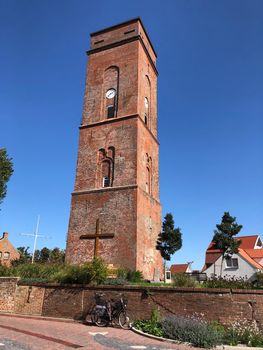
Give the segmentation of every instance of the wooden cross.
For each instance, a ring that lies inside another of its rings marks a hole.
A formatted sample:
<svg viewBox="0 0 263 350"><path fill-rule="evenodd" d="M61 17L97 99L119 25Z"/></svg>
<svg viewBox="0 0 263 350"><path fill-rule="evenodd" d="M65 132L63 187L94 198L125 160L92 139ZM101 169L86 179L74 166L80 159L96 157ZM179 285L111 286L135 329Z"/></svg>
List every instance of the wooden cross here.
<svg viewBox="0 0 263 350"><path fill-rule="evenodd" d="M99 247L99 239L103 239L103 238L107 239L108 238L112 238L114 237L114 233L101 233L99 218L98 220L97 218L96 223L96 230L95 234L86 235L82 235L81 234L80 239L95 239L94 252L94 258L98 257Z"/></svg>

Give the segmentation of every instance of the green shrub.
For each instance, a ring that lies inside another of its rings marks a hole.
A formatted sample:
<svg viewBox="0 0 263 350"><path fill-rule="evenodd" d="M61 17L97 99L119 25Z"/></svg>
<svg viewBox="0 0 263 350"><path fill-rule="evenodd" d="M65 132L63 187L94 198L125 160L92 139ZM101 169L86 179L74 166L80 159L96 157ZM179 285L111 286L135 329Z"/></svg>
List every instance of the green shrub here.
<svg viewBox="0 0 263 350"><path fill-rule="evenodd" d="M257 274L256 272L256 279L254 283L254 286L258 288L263 288L263 274L262 272L258 272Z"/></svg>
<svg viewBox="0 0 263 350"><path fill-rule="evenodd" d="M155 324L153 323L149 320L138 320L133 323L133 326L137 329L149 334L161 337L165 336L164 335L164 333L160 324Z"/></svg>
<svg viewBox="0 0 263 350"><path fill-rule="evenodd" d="M173 274L173 285L176 287L196 287L198 284L199 283L190 276L186 274L183 273Z"/></svg>
<svg viewBox="0 0 263 350"><path fill-rule="evenodd" d="M143 275L141 271L135 271L129 270L127 274L127 280L130 282L138 283L143 281Z"/></svg>
<svg viewBox="0 0 263 350"><path fill-rule="evenodd" d="M125 279L121 278L113 278L109 279L106 279L103 284L108 285L124 285L128 282Z"/></svg>
<svg viewBox="0 0 263 350"><path fill-rule="evenodd" d="M96 259L91 262L86 263L80 266L78 265L65 265L63 269L60 270L52 276L51 280L55 282L71 284L71 283L76 284L88 284L92 283L97 284L103 284L107 277L107 267L101 259Z"/></svg>
<svg viewBox="0 0 263 350"><path fill-rule="evenodd" d="M213 347L221 343L221 338L219 333L207 322L199 318L191 317L187 318L179 316L171 316L167 317L161 321L161 324L165 337L176 340L190 343L194 346L208 348Z"/></svg>
<svg viewBox="0 0 263 350"><path fill-rule="evenodd" d="M67 283L90 284L88 283L100 284L104 282L107 277L107 267L100 258L93 261L82 265L81 266L77 265L50 264L30 263L20 264L9 268L4 266L0 266L0 276L15 276L20 277L22 281L33 282L54 282Z"/></svg>
<svg viewBox="0 0 263 350"><path fill-rule="evenodd" d="M121 267L117 269L117 278L121 278L125 280L127 280L127 275L129 271L130 270L124 267Z"/></svg>
<svg viewBox="0 0 263 350"><path fill-rule="evenodd" d="M156 309L153 309L151 315L151 319L149 320L139 320L134 322L133 326L138 329L146 333L157 336L162 337L163 337L164 333L160 322L161 318L160 314L158 309L154 308Z"/></svg>
<svg viewBox="0 0 263 350"><path fill-rule="evenodd" d="M258 347L262 347L263 345L263 335L261 331L259 329L256 322L254 321L250 321L243 319L245 320L241 320L233 322L231 326L227 327L225 335L224 340L225 343L231 345L244 344L249 346Z"/></svg>
<svg viewBox="0 0 263 350"><path fill-rule="evenodd" d="M203 285L206 288L221 288L240 289L249 289L253 288L253 284L246 279L246 278L232 276L220 277L216 276L207 280Z"/></svg>
<svg viewBox="0 0 263 350"><path fill-rule="evenodd" d="M6 266L0 264L0 277L7 277L12 276L11 271L11 269Z"/></svg>
<svg viewBox="0 0 263 350"><path fill-rule="evenodd" d="M143 275L141 271L136 271L128 269L124 267L120 267L122 268L118 268L117 273L117 278L120 278L126 280L130 282L137 283L139 283L143 281Z"/></svg>

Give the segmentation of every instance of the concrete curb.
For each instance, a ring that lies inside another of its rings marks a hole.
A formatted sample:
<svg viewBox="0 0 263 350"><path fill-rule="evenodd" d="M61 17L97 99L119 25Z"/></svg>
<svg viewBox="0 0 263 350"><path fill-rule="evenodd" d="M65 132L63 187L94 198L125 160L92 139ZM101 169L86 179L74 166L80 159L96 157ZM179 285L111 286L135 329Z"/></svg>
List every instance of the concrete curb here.
<svg viewBox="0 0 263 350"><path fill-rule="evenodd" d="M181 344L189 346L192 346L192 344L184 342L182 342L175 340L162 337L152 335L139 330L133 327L131 327L131 330L136 333L143 336L153 339L159 340L160 341L172 343L177 344ZM232 349L227 349L230 350ZM251 348L249 349L251 350ZM260 349L262 350L262 348Z"/></svg>
<svg viewBox="0 0 263 350"><path fill-rule="evenodd" d="M241 345L233 346L227 345L223 345L221 346L217 346L216 349L221 350L262 350L263 348L261 347L250 347L243 345L245 346Z"/></svg>

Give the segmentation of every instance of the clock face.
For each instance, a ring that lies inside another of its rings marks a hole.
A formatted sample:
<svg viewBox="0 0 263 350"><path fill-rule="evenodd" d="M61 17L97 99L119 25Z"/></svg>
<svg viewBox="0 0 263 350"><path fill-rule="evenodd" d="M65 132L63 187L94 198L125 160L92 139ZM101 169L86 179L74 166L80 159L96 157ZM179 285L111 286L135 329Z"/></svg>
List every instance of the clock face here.
<svg viewBox="0 0 263 350"><path fill-rule="evenodd" d="M106 98L110 99L114 98L116 94L116 90L112 88L110 89L106 92Z"/></svg>

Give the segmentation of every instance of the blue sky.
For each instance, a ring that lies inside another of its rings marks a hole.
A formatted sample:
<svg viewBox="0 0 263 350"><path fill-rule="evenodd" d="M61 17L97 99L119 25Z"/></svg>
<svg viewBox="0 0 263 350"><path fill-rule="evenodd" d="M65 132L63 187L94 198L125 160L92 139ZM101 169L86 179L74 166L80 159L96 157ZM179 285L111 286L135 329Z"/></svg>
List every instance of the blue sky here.
<svg viewBox="0 0 263 350"><path fill-rule="evenodd" d="M259 0L186 0L152 1L16 0L0 0L0 147L6 147L14 161L15 171L8 186L8 194L0 210L0 232L8 231L15 246L33 246L33 239L19 235L23 232L33 232L38 213L41 215L40 232L52 238L38 240L38 247L65 247L70 205L71 192L74 184L78 137L78 129L82 112L85 75L87 57L85 52L89 47L89 33L138 16L142 19L158 55L158 105L160 156L160 185L163 214L173 212L176 226L181 227L183 234L183 248L173 256L172 262L179 263L194 261L194 268L202 268L205 250L212 237L215 226L220 221L224 211L230 211L244 227L240 234L246 235L263 233L263 164L262 160L263 134L263 2Z"/></svg>

